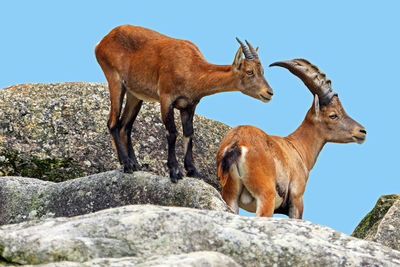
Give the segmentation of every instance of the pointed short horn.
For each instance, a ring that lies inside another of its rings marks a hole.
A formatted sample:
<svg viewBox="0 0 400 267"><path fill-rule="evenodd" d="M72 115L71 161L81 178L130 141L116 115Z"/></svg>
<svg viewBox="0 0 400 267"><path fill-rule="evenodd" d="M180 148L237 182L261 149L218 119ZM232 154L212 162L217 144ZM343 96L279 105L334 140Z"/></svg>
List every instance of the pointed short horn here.
<svg viewBox="0 0 400 267"><path fill-rule="evenodd" d="M281 61L270 64L270 66L278 66L283 67L287 69L292 73L301 79L311 92L313 95L316 94L318 95L321 105L325 105L329 104L332 98L336 93L332 90L331 85L331 80L327 79L325 73L321 72L318 67L312 64L308 61L304 59L295 59L287 61Z"/></svg>
<svg viewBox="0 0 400 267"><path fill-rule="evenodd" d="M236 39L241 46L246 59L253 59L254 57L253 55L247 46L244 45L243 42L240 41L238 37L236 37Z"/></svg>
<svg viewBox="0 0 400 267"><path fill-rule="evenodd" d="M252 54L255 58L258 58L258 55L256 49L254 49L254 48L246 39L245 41L249 48Z"/></svg>

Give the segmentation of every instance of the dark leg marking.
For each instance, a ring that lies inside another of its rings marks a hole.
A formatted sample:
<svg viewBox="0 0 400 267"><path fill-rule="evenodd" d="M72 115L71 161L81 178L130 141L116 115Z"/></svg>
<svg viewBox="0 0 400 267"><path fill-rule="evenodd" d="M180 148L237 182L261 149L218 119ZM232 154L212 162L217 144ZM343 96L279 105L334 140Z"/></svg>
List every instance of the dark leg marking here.
<svg viewBox="0 0 400 267"><path fill-rule="evenodd" d="M115 118L115 122L114 125L111 125L110 119L107 124L107 125L114 142L116 148L119 161L124 167L124 172L131 172L136 170L136 168L132 161L129 159L128 154L121 141L120 136L121 124L120 115L124 98L126 93L126 89L123 81L121 84L121 93L119 97L118 110L116 114L112 114L113 110L111 113Z"/></svg>
<svg viewBox="0 0 400 267"><path fill-rule="evenodd" d="M141 99L137 104L133 111L131 118L128 121L125 126L125 130L127 143L126 145L128 150L128 156L131 161L132 161L136 168L136 170L140 170L140 166L135 155L135 153L133 149L133 146L131 137L132 127L135 120L141 108L143 102Z"/></svg>
<svg viewBox="0 0 400 267"><path fill-rule="evenodd" d="M111 107L110 116L110 117L107 123L107 126L113 139L117 153L118 158L120 163L121 163L122 165L125 160L125 155L127 158L127 155L123 146L120 139L119 133L120 125L120 121L119 117L121 112L123 100L125 95L126 91L125 87L123 83L121 83L121 92L118 101L119 101L118 106L118 110L114 111ZM113 120L115 125L111 125L111 120ZM112 107L114 104L115 107L115 103L112 103Z"/></svg>
<svg viewBox="0 0 400 267"><path fill-rule="evenodd" d="M178 163L176 157L175 147L177 135L177 132L174 120L174 109L173 105L168 106L168 111L165 120L165 125L167 130L168 152L168 158L167 165L170 171L170 175L171 181L175 183L180 179L184 176L183 175L179 169Z"/></svg>
<svg viewBox="0 0 400 267"><path fill-rule="evenodd" d="M187 176L194 177L201 177L200 173L198 172L194 163L193 156L192 147L193 149L193 132L194 134L193 125L193 119L195 110L195 106L192 106L187 108L180 111L184 138L185 155L184 160L184 165L185 169L187 172Z"/></svg>

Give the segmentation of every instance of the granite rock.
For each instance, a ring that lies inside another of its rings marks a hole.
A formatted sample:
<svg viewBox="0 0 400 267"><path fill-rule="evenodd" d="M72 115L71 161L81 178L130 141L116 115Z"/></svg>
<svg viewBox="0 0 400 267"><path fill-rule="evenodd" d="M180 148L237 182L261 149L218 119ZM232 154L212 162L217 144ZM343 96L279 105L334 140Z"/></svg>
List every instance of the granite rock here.
<svg viewBox="0 0 400 267"><path fill-rule="evenodd" d="M3 262L17 264L41 264L66 261L81 263L89 262L95 259L135 257L136 264L142 264L154 257L158 258L195 252L213 251L226 255L242 266L393 266L400 265L400 252L379 244L345 235L330 228L302 220L278 218L247 218L221 211L213 211L173 207L164 207L149 205L131 205L70 218L53 218L40 221L32 221L9 225L0 226L0 258Z"/></svg>
<svg viewBox="0 0 400 267"><path fill-rule="evenodd" d="M107 123L110 103L107 85L102 83L95 83L71 82L69 83L27 84L16 85L0 90L0 176L17 176L32 177L56 182L120 168L116 155L113 149L107 127ZM134 124L133 137L134 149L144 172L148 171L161 176L169 176L166 164L167 158L167 143L165 135L165 128L160 118L160 109L158 103L145 102ZM231 128L223 123L210 120L202 116L195 115L194 122L194 160L205 181L220 190L220 186L216 173L216 154L220 141L226 133ZM183 148L180 115L176 112L175 117L179 134L177 142L177 159L183 169Z"/></svg>
<svg viewBox="0 0 400 267"><path fill-rule="evenodd" d="M136 172L128 174L116 170L58 183L43 181L37 179L20 177L6 177L0 178L0 225L20 222L28 220L41 219L51 217L71 217L109 208L133 204L151 204L167 206L176 206L232 212L222 199L217 190L203 181L192 178L185 178L176 183L172 183L169 178L159 176L144 172Z"/></svg>
<svg viewBox="0 0 400 267"><path fill-rule="evenodd" d="M396 194L392 195L384 195L379 198L375 206L364 218L356 228L352 234L353 236L367 240L374 241L392 248L395 249L400 250L400 194Z"/></svg>

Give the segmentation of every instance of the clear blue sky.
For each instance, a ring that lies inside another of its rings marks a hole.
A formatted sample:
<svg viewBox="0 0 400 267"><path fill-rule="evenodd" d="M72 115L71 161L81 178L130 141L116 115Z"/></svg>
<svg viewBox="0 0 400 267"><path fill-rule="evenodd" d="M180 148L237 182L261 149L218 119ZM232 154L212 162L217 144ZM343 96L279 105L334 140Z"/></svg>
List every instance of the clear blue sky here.
<svg viewBox="0 0 400 267"><path fill-rule="evenodd" d="M399 49L400 1L322 1L120 1L56 1L0 1L0 88L19 83L36 82L58 82L73 81L106 82L94 56L94 45L114 27L123 24L139 25L153 29L173 37L190 40L198 46L208 61L217 64L231 64L238 46L235 37L248 40L255 46L260 46L259 54L265 68L265 76L275 93L273 100L266 104L237 92L220 94L204 98L197 108L197 113L233 126L244 124L254 125L273 135L287 135L296 129L312 104L312 96L300 80L282 68L267 68L271 62L301 57L308 59L328 75L348 114L365 126L368 132L367 140L363 145L351 144L326 144L310 176L304 197L304 219L331 227L345 233L351 233L358 223L374 205L379 196L385 194L400 193L399 167L399 110L400 90L398 80L400 56Z"/></svg>

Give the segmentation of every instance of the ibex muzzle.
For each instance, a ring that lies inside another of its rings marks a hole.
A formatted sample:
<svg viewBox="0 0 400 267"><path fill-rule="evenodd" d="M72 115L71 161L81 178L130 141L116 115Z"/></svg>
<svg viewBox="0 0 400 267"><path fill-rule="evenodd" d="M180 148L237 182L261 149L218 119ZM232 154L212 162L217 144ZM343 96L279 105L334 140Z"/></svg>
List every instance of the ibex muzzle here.
<svg viewBox="0 0 400 267"><path fill-rule="evenodd" d="M241 46L237 52L235 57L234 66L236 66L235 70L240 73L240 91L245 94L260 100L266 103L270 101L273 95L273 91L266 80L264 76L264 71L257 53L257 49L254 49L253 47L247 40L245 41L248 47L241 42L237 37L236 39ZM245 58L241 60L241 55L242 51L245 57Z"/></svg>

